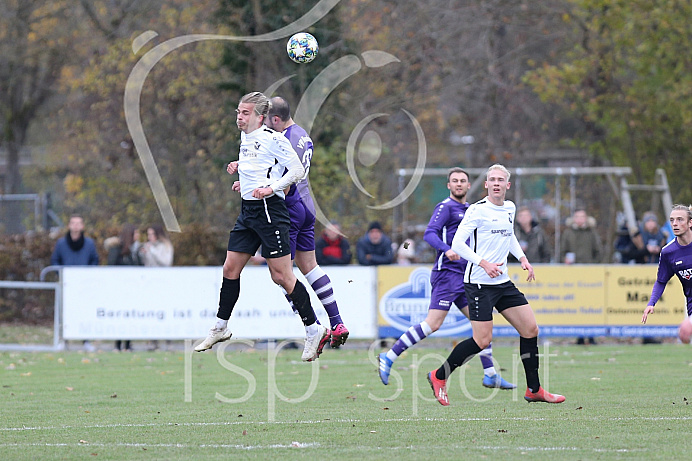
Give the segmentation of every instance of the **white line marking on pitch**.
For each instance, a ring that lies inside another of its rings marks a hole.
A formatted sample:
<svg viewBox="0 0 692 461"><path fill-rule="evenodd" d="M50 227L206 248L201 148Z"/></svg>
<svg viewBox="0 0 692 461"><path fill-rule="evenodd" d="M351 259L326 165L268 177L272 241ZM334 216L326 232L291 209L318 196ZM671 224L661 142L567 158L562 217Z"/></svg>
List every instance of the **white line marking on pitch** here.
<svg viewBox="0 0 692 461"><path fill-rule="evenodd" d="M33 443L12 443L0 444L2 448L13 447L26 447L31 446L54 447L106 447L110 448L117 447L168 448L214 448L250 450L259 449L292 448L312 448L319 447L320 443L307 443L293 442L289 444L253 445L227 444L201 444L197 445L176 443L172 444L129 443Z"/></svg>
<svg viewBox="0 0 692 461"><path fill-rule="evenodd" d="M134 427L168 427L172 426L191 427L218 426L251 425L312 424L339 423L374 423L407 422L415 423L421 421L454 422L493 421L498 418L433 418L428 417L424 418L370 419L366 420L352 419L335 419L292 421L233 421L211 422L156 423L138 424L100 424L80 426L66 425L62 426L10 427L0 427L0 431L38 431L51 430L103 428ZM619 417L605 418L595 417L590 419L601 421L685 421L692 420L692 417ZM513 417L503 419L503 421L545 421L546 418Z"/></svg>

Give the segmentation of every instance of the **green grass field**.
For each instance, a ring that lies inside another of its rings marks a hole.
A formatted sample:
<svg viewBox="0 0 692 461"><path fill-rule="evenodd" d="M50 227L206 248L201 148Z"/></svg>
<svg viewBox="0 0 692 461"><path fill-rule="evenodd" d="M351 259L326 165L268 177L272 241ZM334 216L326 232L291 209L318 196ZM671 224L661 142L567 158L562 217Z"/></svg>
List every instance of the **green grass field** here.
<svg viewBox="0 0 692 461"><path fill-rule="evenodd" d="M380 383L364 342L357 349L353 341L346 350L326 350L315 366L299 362L300 350L273 351L234 343L217 355L217 351L189 354L182 352L86 353L75 351L55 353L0 353L1 387L0 458L5 459L147 459L303 459L456 459L683 459L688 457L692 420L692 352L689 347L674 344L646 345L551 346L540 351L551 355L542 361L541 380L549 390L564 394L568 400L561 405L529 404L523 400L524 376L512 342L494 346L504 376L519 383L520 392L487 390L480 385L482 369L477 358L452 376L449 392L451 407L441 407L434 399L424 374L439 364L445 348L414 347L394 365L402 384L394 378L386 388Z"/></svg>

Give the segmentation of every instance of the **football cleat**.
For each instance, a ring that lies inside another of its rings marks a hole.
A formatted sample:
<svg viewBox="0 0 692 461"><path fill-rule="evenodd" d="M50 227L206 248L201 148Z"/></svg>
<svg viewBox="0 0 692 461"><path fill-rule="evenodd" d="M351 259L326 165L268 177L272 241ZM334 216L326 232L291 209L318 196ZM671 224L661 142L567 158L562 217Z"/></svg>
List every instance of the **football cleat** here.
<svg viewBox="0 0 692 461"><path fill-rule="evenodd" d="M539 389L536 393L531 392L530 388L527 388L524 398L529 402L538 402L557 403L561 403L565 401L565 397L561 395L557 394L552 394L546 391L540 386Z"/></svg>
<svg viewBox="0 0 692 461"><path fill-rule="evenodd" d="M506 390L511 389L515 389L517 386L514 384L508 382L502 378L499 374L492 375L494 376L484 375L482 382L482 386L489 388L498 388Z"/></svg>
<svg viewBox="0 0 692 461"><path fill-rule="evenodd" d="M436 398L439 403L444 406L449 406L449 403L446 390L446 380L437 379L435 375L437 370L432 370L434 371L429 372L427 377Z"/></svg>
<svg viewBox="0 0 692 461"><path fill-rule="evenodd" d="M198 352L204 351L212 348L213 345L219 342L227 341L231 338L232 334L228 329L220 329L212 328L208 335L206 339L196 346L194 350Z"/></svg>
<svg viewBox="0 0 692 461"><path fill-rule="evenodd" d="M330 331L322 325L317 324L318 332L314 335L308 335L305 340L304 350L302 354L302 361L306 361L309 362L317 359L322 352L330 337Z"/></svg>
<svg viewBox="0 0 692 461"><path fill-rule="evenodd" d="M389 376L390 374L392 364L393 366L393 361L388 358L385 353L379 353L379 375L381 380L384 385L388 385Z"/></svg>
<svg viewBox="0 0 692 461"><path fill-rule="evenodd" d="M349 332L347 328L341 323L336 325L336 326L331 332L331 339L330 346L333 348L337 348L344 344L349 336Z"/></svg>

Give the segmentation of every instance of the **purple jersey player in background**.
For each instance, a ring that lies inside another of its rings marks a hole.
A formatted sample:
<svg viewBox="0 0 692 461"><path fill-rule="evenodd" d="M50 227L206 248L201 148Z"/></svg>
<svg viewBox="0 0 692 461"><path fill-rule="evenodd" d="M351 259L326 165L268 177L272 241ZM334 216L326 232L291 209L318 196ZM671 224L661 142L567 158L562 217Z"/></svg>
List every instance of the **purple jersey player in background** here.
<svg viewBox="0 0 692 461"><path fill-rule="evenodd" d="M342 321L330 279L317 263L315 253L315 246L314 229L316 212L309 188L308 177L313 150L313 143L307 132L293 121L287 101L280 97L273 97L271 101L271 107L265 123L269 127L283 134L291 143L305 169L305 174L303 178L291 186L286 194L285 198L291 221L290 234L291 254L297 266L310 284L323 305L329 317L331 328L331 345L334 349L344 344L348 338L349 332Z"/></svg>
<svg viewBox="0 0 692 461"><path fill-rule="evenodd" d="M462 169L457 167L449 169L447 187L450 191L450 196L437 205L424 234L424 240L437 250L437 258L431 273L430 281L432 286L431 301L426 319L422 322L409 328L394 344L388 352L379 354L379 375L384 385L388 384L392 364L405 350L419 342L440 328L453 302L468 318L468 305L465 294L463 280L467 262L451 249L451 243L469 205L466 201L466 196L470 188L469 175ZM492 345L490 345L479 354L484 370L483 386L491 388L514 389L515 385L506 381L497 374L492 361Z"/></svg>
<svg viewBox="0 0 692 461"><path fill-rule="evenodd" d="M661 250L656 281L653 287L651 296L642 318L642 323L646 323L648 315L654 313L654 306L661 296L669 280L676 274L681 283L686 300L686 317L679 327L679 338L684 343L689 344L692 333L692 212L691 207L682 205L674 205L670 214L670 221L675 239Z"/></svg>

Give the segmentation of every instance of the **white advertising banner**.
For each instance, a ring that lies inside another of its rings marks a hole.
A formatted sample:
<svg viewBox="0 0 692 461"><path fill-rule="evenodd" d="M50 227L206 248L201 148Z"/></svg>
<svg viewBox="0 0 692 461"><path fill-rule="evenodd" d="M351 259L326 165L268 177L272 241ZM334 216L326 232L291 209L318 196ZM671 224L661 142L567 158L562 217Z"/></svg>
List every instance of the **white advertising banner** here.
<svg viewBox="0 0 692 461"><path fill-rule="evenodd" d="M99 339L110 340L191 339L204 338L215 322L222 276L221 267L181 267L161 268L139 267L63 267L62 272L62 335L65 340ZM272 283L267 266L251 266L245 268L241 276L241 293L229 323L234 338L267 339L303 338L305 334L301 319L293 313L280 287ZM330 277L341 315L353 338L373 339L377 336L376 317L376 270L370 267L348 266L324 267ZM328 317L320 302L301 274L296 270L298 277L306 285L318 318L322 324L329 325Z"/></svg>

